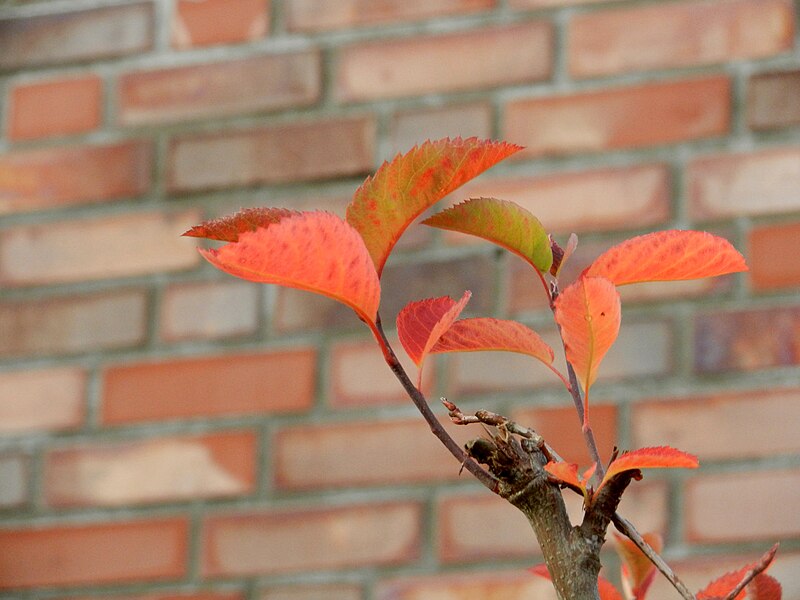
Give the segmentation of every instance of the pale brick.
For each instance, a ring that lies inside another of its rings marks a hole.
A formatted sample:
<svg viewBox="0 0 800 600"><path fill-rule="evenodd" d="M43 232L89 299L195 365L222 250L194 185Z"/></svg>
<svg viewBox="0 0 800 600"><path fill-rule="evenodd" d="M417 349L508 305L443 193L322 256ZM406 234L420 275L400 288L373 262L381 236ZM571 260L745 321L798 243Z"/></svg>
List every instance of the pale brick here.
<svg viewBox="0 0 800 600"><path fill-rule="evenodd" d="M597 2L604 2L607 0L510 0L510 5L514 8L523 9L527 9L559 7L587 4Z"/></svg>
<svg viewBox="0 0 800 600"><path fill-rule="evenodd" d="M581 93L573 95L517 100L508 103L502 137L507 140L527 147L514 157L525 158L615 149L645 147L719 136L728 132L730 124L731 102L730 82L725 76L700 79L653 83Z"/></svg>
<svg viewBox="0 0 800 600"><path fill-rule="evenodd" d="M428 140L434 140L447 137L454 138L458 136L464 138L475 137L487 139L492 137L492 110L488 104L472 104L411 111L406 111L396 114L391 123L390 137L393 154L404 153L416 145L421 144Z"/></svg>
<svg viewBox="0 0 800 600"><path fill-rule="evenodd" d="M174 139L170 147L168 187L173 192L199 190L213 188L321 179L354 175L370 171L373 167L375 125L370 118L351 118L331 121L295 123L259 129L187 136Z"/></svg>
<svg viewBox="0 0 800 600"><path fill-rule="evenodd" d="M198 211L179 213L140 213L15 227L0 233L0 283L7 285L36 285L129 276L186 269L199 264L200 258L191 241L179 236L200 219Z"/></svg>
<svg viewBox="0 0 800 600"><path fill-rule="evenodd" d="M206 520L204 529L203 572L206 577L230 576L290 572L315 569L340 569L350 567L402 564L419 557L421 511L418 505L410 503L356 505L340 508L211 517Z"/></svg>
<svg viewBox="0 0 800 600"><path fill-rule="evenodd" d="M86 387L86 375L81 369L65 368L10 371L0 373L0 431L7 435L11 434L38 431L54 431L78 428L84 420L84 399Z"/></svg>
<svg viewBox="0 0 800 600"><path fill-rule="evenodd" d="M800 517L796 509L800 502L800 470L755 471L717 474L706 474L690 479L685 492L685 513L687 537L690 541L707 543L738 542L761 540L772 542L800 535Z"/></svg>
<svg viewBox="0 0 800 600"><path fill-rule="evenodd" d="M481 600L507 600L511 598L534 598L538 600L556 600L556 593L551 583L543 578L535 576L520 569L508 572L495 569L491 573L453 574L446 574L386 580L379 583L375 596L377 600L429 600L436 599Z"/></svg>
<svg viewBox="0 0 800 600"><path fill-rule="evenodd" d="M684 400L657 401L635 404L632 415L632 430L635 447L670 445L698 455L702 461L738 458L760 458L780 454L800 453L800 442L796 435L794 424L800 420L800 390L756 390L738 393L696 397Z"/></svg>
<svg viewBox="0 0 800 600"><path fill-rule="evenodd" d="M362 600L363 596L359 586L352 584L311 584L307 585L281 586L272 587L266 590L259 596L260 600Z"/></svg>
<svg viewBox="0 0 800 600"><path fill-rule="evenodd" d="M724 155L701 158L690 163L686 171L689 205L691 216L696 219L706 219L765 214L775 214L800 210L800 195L796 194L800 186L800 148L787 147L758 151L753 153Z"/></svg>
<svg viewBox="0 0 800 600"><path fill-rule="evenodd" d="M269 29L270 0L205 0L201 2L194 0L178 0L172 23L171 38L173 46L179 49L184 49L239 42L254 41L264 37Z"/></svg>
<svg viewBox="0 0 800 600"><path fill-rule="evenodd" d="M795 71L777 72L759 74L750 78L748 96L748 122L751 128L760 130L786 127L800 123L800 102L795 101L800 95L800 69Z"/></svg>
<svg viewBox="0 0 800 600"><path fill-rule="evenodd" d="M358 101L460 91L471 89L537 81L548 77L551 71L552 33L550 26L542 21L508 27L404 40L386 40L347 47L341 51L335 85L335 95L341 101ZM453 68L469 55L469 68Z"/></svg>
<svg viewBox="0 0 800 600"><path fill-rule="evenodd" d="M131 72L122 76L119 83L119 121L125 125L188 120L308 105L316 101L320 92L320 60L318 52L308 51L294 54L275 54L238 60L155 70Z"/></svg>
<svg viewBox="0 0 800 600"><path fill-rule="evenodd" d="M572 19L569 30L569 70L574 77L587 77L616 74L631 71L681 67L769 56L791 50L793 41L793 13L791 0L697 0L691 1L616 8L579 14Z"/></svg>

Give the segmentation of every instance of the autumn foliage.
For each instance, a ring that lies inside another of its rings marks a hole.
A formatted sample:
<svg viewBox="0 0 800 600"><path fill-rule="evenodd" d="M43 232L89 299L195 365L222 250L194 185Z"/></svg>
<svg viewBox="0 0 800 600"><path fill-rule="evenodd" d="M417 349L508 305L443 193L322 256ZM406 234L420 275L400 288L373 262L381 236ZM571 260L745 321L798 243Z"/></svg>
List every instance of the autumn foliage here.
<svg viewBox="0 0 800 600"><path fill-rule="evenodd" d="M584 432L591 430L590 391L601 369L603 359L616 340L621 324L620 286L639 282L681 280L718 276L748 270L743 258L728 241L705 232L672 230L635 237L604 252L574 281L563 287L557 276L576 244L574 235L563 249L533 214L512 202L488 197L465 200L422 220L423 225L477 236L526 260L547 296L563 341L568 370L562 373L553 366L555 352L536 332L521 323L489 317L460 318L472 295L466 290L458 301L448 297L429 298L409 303L395 318L399 341L417 368L417 389L426 360L432 354L451 352L504 351L525 354L547 366L581 407ZM466 182L521 149L517 146L502 142L458 138L425 143L385 164L356 191L344 219L322 211L298 212L274 208L250 209L196 226L184 235L227 242L219 248L199 250L215 267L245 280L288 286L320 294L349 306L370 329L390 366L397 369L397 360L383 333L379 314L382 271L400 235L431 207ZM699 460L686 452L667 447L637 449L618 455L608 466L596 463L581 474L577 466L555 459L544 467L555 485L575 489L589 505L607 482L629 470L639 479L644 468L697 468ZM606 582L600 582L601 598L644 598L655 570L631 542L622 541L624 596ZM761 574L736 598L779 599L780 589L771 577ZM697 598L724 598L741 580L744 570L712 583Z"/></svg>

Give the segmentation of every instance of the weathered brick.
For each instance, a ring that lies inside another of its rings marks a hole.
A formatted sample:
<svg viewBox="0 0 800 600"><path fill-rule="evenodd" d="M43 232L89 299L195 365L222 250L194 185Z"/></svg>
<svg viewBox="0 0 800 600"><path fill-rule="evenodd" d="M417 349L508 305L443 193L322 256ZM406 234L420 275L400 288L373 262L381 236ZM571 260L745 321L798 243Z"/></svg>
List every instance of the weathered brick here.
<svg viewBox="0 0 800 600"><path fill-rule="evenodd" d="M616 74L625 72L690 66L750 58L760 58L788 51L792 48L794 19L791 0L693 0L682 2L616 8L584 13L573 17L569 27L569 71L575 78Z"/></svg>
<svg viewBox="0 0 800 600"><path fill-rule="evenodd" d="M270 0L205 0L201 3L194 0L178 0L172 22L171 38L173 46L179 49L183 49L258 40L267 34L269 26L269 18Z"/></svg>
<svg viewBox="0 0 800 600"><path fill-rule="evenodd" d="M712 137L725 134L729 130L731 106L731 83L725 76L708 78L652 83L560 96L518 100L508 103L502 137L507 140L527 147L514 157L525 158L614 149L644 147Z"/></svg>
<svg viewBox="0 0 800 600"><path fill-rule="evenodd" d="M475 104L451 106L439 108L399 112L393 118L389 135L393 154L406 152L416 145L429 139L433 140L449 137L461 136L462 138L475 137L486 139L491 138L492 126L492 108L487 104Z"/></svg>
<svg viewBox="0 0 800 600"><path fill-rule="evenodd" d="M208 577L230 576L266 573L279 573L315 569L338 569L355 566L403 564L419 557L421 511L418 505L410 503L355 505L339 508L210 517L205 522L203 541L203 574Z"/></svg>
<svg viewBox="0 0 800 600"><path fill-rule="evenodd" d="M174 139L170 145L169 158L169 189L173 192L189 191L224 187L311 180L354 175L370 171L373 167L375 125L372 119L365 117L313 122L303 122L258 129L186 136Z"/></svg>
<svg viewBox="0 0 800 600"><path fill-rule="evenodd" d="M0 373L0 431L6 434L40 431L54 431L78 428L84 421L86 380L86 375L83 370L74 368L51 368L47 369L8 371Z"/></svg>
<svg viewBox="0 0 800 600"><path fill-rule="evenodd" d="M238 354L178 359L112 366L106 369L103 386L102 419L105 424L116 424L182 418L249 415L300 411L311 407L315 384L315 352L310 349L297 349L256 354Z"/></svg>
<svg viewBox="0 0 800 600"><path fill-rule="evenodd" d="M748 215L771 214L800 210L800 196L796 193L800 186L800 147L785 147L740 154L722 155L700 158L690 163L686 172L690 213L693 219L721 218Z"/></svg>
<svg viewBox="0 0 800 600"><path fill-rule="evenodd" d="M3 509L18 507L23 504L28 500L29 488L28 482L29 476L29 466L27 458L23 455L18 453L8 454L3 453L0 457L0 481L2 481L2 486L0 486L0 508Z"/></svg>
<svg viewBox="0 0 800 600"><path fill-rule="evenodd" d="M0 284L10 286L33 285L122 277L189 268L198 264L201 260L191 241L180 237L181 233L200 220L199 211L190 211L181 213L150 212L12 227L0 233Z"/></svg>
<svg viewBox="0 0 800 600"><path fill-rule="evenodd" d="M592 464L582 434L581 423L573 406L533 408L515 410L512 415L513 419L524 426L532 428L540 434L561 456L566 461L587 467ZM597 404L590 407L591 423L602 459L606 462L610 459L612 450L617 444L617 410L615 406L606 404Z"/></svg>
<svg viewBox="0 0 800 600"><path fill-rule="evenodd" d="M98 294L50 298L22 301L8 301L0 303L0 330L6 333L0 337L0 356L27 355L70 354L107 349L131 347L144 341L146 334L146 298L142 291L128 290Z"/></svg>
<svg viewBox="0 0 800 600"><path fill-rule="evenodd" d="M551 72L552 30L546 22L531 22L526 24L470 32L400 40L384 40L351 46L341 49L335 85L335 95L339 101L358 101L460 91L468 89L489 88L505 84L525 83L546 79ZM463 61L465 56L469 56L469 69L452 68Z"/></svg>
<svg viewBox="0 0 800 600"><path fill-rule="evenodd" d="M800 522L796 509L800 501L800 470L757 471L715 474L705 474L692 478L687 484L685 495L685 514L688 539L693 542L713 543L758 540L775 541L800 535Z"/></svg>
<svg viewBox="0 0 800 600"><path fill-rule="evenodd" d="M31 588L45 586L60 586L174 579L185 575L187 566L188 524L185 519L172 518L118 522L98 522L76 525L53 525L19 528L5 528L0 531L0 544L5 550L0 558L0 588Z"/></svg>
<svg viewBox="0 0 800 600"><path fill-rule="evenodd" d="M229 280L219 282L208 282L171 285L165 290L160 313L160 332L162 339L172 342L189 339L199 339L218 338L252 334L258 329L259 319L259 286L248 282Z"/></svg>
<svg viewBox="0 0 800 600"><path fill-rule="evenodd" d="M750 276L753 287L757 290L769 290L796 286L800 285L800 262L796 257L797 242L800 237L800 222L755 227L750 231L748 264L750 268Z"/></svg>
<svg viewBox="0 0 800 600"><path fill-rule="evenodd" d="M463 15L488 9L496 5L496 0L407 0L401 3L387 3L383 4L353 0L340 0L336 2L330 2L326 0L291 0L287 6L287 27L294 31L316 31L418 20L449 15Z"/></svg>
<svg viewBox="0 0 800 600"><path fill-rule="evenodd" d="M320 92L320 57L314 50L297 53L276 54L223 62L135 72L122 75L119 85L119 120L123 124L159 123L220 116L307 105L317 100Z"/></svg>
<svg viewBox="0 0 800 600"><path fill-rule="evenodd" d="M761 309L702 314L695 318L694 355L695 370L702 374L719 373L733 371L748 371L773 367L800 364L800 308L767 308Z"/></svg>
<svg viewBox="0 0 800 600"><path fill-rule="evenodd" d="M272 587L266 590L259 596L260 600L362 600L363 596L360 587L356 585L346 584L310 584L308 585L280 586Z"/></svg>
<svg viewBox="0 0 800 600"><path fill-rule="evenodd" d="M86 132L95 129L100 125L102 117L102 81L95 74L80 77L58 78L18 84L12 86L9 93L8 137L13 140L25 140Z"/></svg>
<svg viewBox="0 0 800 600"><path fill-rule="evenodd" d="M530 357L509 353L498 352L456 353L449 358L453 389L452 394L471 394L528 389L551 385L560 385L559 380L546 368ZM618 338L604 359L599 371L598 382L662 375L672 370L672 337L669 323L658 320L647 322L626 322L622 327ZM556 352L556 368L565 373L562 356L558 351L560 342L553 331L540 331L544 339ZM564 391L565 403L569 398Z"/></svg>
<svg viewBox="0 0 800 600"><path fill-rule="evenodd" d="M22 68L47 64L57 64L114 57L147 51L153 47L153 4L149 2L136 3L52 14L0 20L0 69Z"/></svg>
<svg viewBox="0 0 800 600"><path fill-rule="evenodd" d="M800 123L800 103L794 101L800 94L800 70L791 71L763 73L750 77L748 93L748 122L751 128L761 130L786 127Z"/></svg>
<svg viewBox="0 0 800 600"><path fill-rule="evenodd" d="M458 478L460 465L432 433L422 417L411 420L390 422L377 421L285 428L277 433L274 440L276 485L283 489L305 489L423 482ZM467 429L444 424L449 432L462 443L473 437Z"/></svg>
<svg viewBox="0 0 800 600"><path fill-rule="evenodd" d="M234 431L192 436L177 436L98 444L65 447L48 452L45 457L45 496L48 504L55 507L96 505L107 506L237 496L249 494L254 490L256 463L257 439L252 431Z"/></svg>
<svg viewBox="0 0 800 600"><path fill-rule="evenodd" d="M465 573L399 578L379 582L375 596L376 600L426 600L436 598L457 598L461 600L506 600L510 598L535 598L539 600L556 600L556 593L551 583L543 578L534 576L521 569L505 571L495 569L490 573Z"/></svg>
<svg viewBox="0 0 800 600"><path fill-rule="evenodd" d="M796 438L794 425L800 418L800 389L783 390L758 390L677 400L659 400L638 403L633 407L631 427L635 447L670 445L697 455L703 460L739 458L758 458L781 454L800 453L800 441Z"/></svg>
<svg viewBox="0 0 800 600"><path fill-rule="evenodd" d="M646 165L629 167L554 174L540 177L484 178L467 184L452 195L456 201L472 197L496 197L515 202L535 215L543 224L548 232L564 233L607 230L649 226L665 222L670 216L670 177L665 165ZM448 232L445 236L452 241L456 238Z"/></svg>
<svg viewBox="0 0 800 600"><path fill-rule="evenodd" d="M141 195L147 191L151 184L151 148L144 142L135 141L102 146L58 147L28 151L12 152L0 157L0 181L4 187L0 202L0 213L19 212L51 207L102 201Z"/></svg>
<svg viewBox="0 0 800 600"><path fill-rule="evenodd" d="M400 383L388 367L374 339L370 338L366 340L346 341L335 344L332 350L330 382L331 404L338 408L377 406L391 404L407 403L411 401ZM416 381L417 368L404 352L396 336L389 336L389 340L406 372ZM426 393L434 388L436 360L429 360L425 364L421 389Z"/></svg>

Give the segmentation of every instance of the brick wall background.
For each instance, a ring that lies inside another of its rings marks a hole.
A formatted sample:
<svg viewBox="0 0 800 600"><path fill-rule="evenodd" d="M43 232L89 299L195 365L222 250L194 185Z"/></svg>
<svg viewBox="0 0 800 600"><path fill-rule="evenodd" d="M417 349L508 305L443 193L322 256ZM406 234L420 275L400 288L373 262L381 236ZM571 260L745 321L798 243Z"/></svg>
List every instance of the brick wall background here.
<svg viewBox="0 0 800 600"><path fill-rule="evenodd" d="M162 0L6 0L0 4L0 513L0 585L2 598L127 598L202 600L393 600L552 597L524 568L541 560L523 517L464 476L422 424L354 315L332 302L303 293L236 281L205 264L181 231L204 218L259 204L341 211L359 182L385 159L427 138L478 135L522 143L527 149L455 195L486 194L518 201L563 239L572 230L582 235L572 274L610 244L653 229L690 226L723 234L745 253L753 270L745 276L625 290L623 330L594 391L594 418L603 449L668 443L701 456L700 472L650 473L627 494L622 511L644 530L661 530L668 539L667 555L693 588L780 540L783 546L772 572L784 583L786 599L800 599L800 259L800 52L797 3L790 0ZM523 263L482 244L414 229L385 271L385 321L410 299L472 290L471 314L518 318L554 337L547 311ZM585 461L569 399L547 372L528 359L499 354L470 354L439 359L425 382L432 398L447 394L467 410L491 408L538 428L568 458ZM659 581L654 598L676 597ZM457 430L458 440L479 432Z"/></svg>

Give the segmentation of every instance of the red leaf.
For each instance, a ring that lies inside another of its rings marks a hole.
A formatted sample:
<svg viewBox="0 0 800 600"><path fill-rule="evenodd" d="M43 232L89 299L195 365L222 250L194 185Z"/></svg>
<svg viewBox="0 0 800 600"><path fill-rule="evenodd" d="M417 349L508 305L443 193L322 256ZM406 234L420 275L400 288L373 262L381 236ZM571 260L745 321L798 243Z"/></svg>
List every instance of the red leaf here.
<svg viewBox="0 0 800 600"><path fill-rule="evenodd" d="M439 339L452 325L471 297L471 292L466 291L459 302L446 296L408 303L399 313L396 320L399 339L406 352L419 369L419 379L421 379L422 366L425 359Z"/></svg>
<svg viewBox="0 0 800 600"><path fill-rule="evenodd" d="M697 600L711 600L717 598L724 598L736 588L748 573L754 570L762 570L767 568L773 560L778 548L777 543L758 560L734 572L729 572L713 581L705 588L696 595ZM781 600L782 592L780 584L773 578L765 573L761 572L747 585L743 591L736 596L734 600Z"/></svg>
<svg viewBox="0 0 800 600"><path fill-rule="evenodd" d="M653 281L697 279L748 270L743 257L726 239L704 232L671 230L648 234L630 239L610 249L597 258L583 273L587 276L605 277L617 285Z"/></svg>
<svg viewBox="0 0 800 600"><path fill-rule="evenodd" d="M386 163L356 191L353 199L347 209L347 220L363 237L379 276L394 245L411 222L429 207L460 186L500 161L521 149L521 147L503 142L488 141L471 138L464 140L447 138L433 142L429 141Z"/></svg>
<svg viewBox="0 0 800 600"><path fill-rule="evenodd" d="M621 318L621 308L619 294L613 284L606 279L595 277L582 277L563 290L555 302L555 319L561 329L561 333L565 346L566 358L572 365L585 392L585 402L588 409L588 391L597 376L597 368L617 337ZM585 424L589 410L585 410Z"/></svg>
<svg viewBox="0 0 800 600"><path fill-rule="evenodd" d="M550 366L554 358L553 350L545 343L537 333L520 323L514 321L491 318L472 318L455 321L432 348L431 353L483 351L507 351L530 355L535 358Z"/></svg>
<svg viewBox="0 0 800 600"><path fill-rule="evenodd" d="M593 475L596 467L596 464L591 467L584 472L583 476L579 477L578 472L578 467L576 464L563 462L554 462L550 461L544 467L545 470L556 478L576 491L582 493L587 502L590 499L587 484Z"/></svg>
<svg viewBox="0 0 800 600"><path fill-rule="evenodd" d="M625 537L615 534L617 543L616 550L623 562L622 569L622 580L624 588L628 591L628 596L637 599L643 599L646 594L656 575L656 567L638 547L634 542ZM658 553L660 553L664 542L658 533L647 533L642 536L647 543Z"/></svg>
<svg viewBox="0 0 800 600"><path fill-rule="evenodd" d="M299 212L281 208L246 208L234 214L207 221L192 228L183 234L184 236L210 239L215 240L234 242L238 240L240 234L277 223L286 217L299 215Z"/></svg>
<svg viewBox="0 0 800 600"><path fill-rule="evenodd" d="M700 465L696 456L667 446L661 446L638 449L621 455L610 464L598 490L609 480L614 476L625 471L649 468L696 468Z"/></svg>
<svg viewBox="0 0 800 600"><path fill-rule="evenodd" d="M465 201L428 218L421 223L429 226L461 232L477 236L494 243L520 256L541 273L548 272L553 261L553 256L550 246L550 241L540 221L528 211L512 202L490 198L478 198Z"/></svg>
<svg viewBox="0 0 800 600"><path fill-rule="evenodd" d="M309 291L330 297L350 307L373 328L380 300L380 282L359 233L337 216L323 212L306 212L286 216L275 223L249 231L238 232L238 241L230 243L218 249L200 250L201 254L216 267L235 276L254 282L277 284ZM210 233L224 233L225 227L210 226Z"/></svg>

